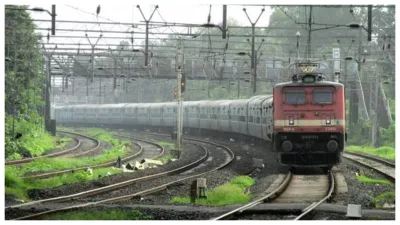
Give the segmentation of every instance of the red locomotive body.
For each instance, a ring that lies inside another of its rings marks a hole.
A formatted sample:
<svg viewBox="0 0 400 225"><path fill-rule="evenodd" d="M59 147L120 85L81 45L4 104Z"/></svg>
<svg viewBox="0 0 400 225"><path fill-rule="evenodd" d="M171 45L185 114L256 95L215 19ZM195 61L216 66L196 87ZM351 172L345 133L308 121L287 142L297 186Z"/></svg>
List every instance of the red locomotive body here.
<svg viewBox="0 0 400 225"><path fill-rule="evenodd" d="M345 131L345 105L344 86L339 83L323 81L321 76L316 73L310 73L310 67L299 66L303 69L303 73L298 73L294 75L291 82L282 83L275 85L273 93L274 110L273 114L274 124L273 144L274 148L279 154L279 159L282 164L297 167L312 166L331 167L339 162L344 148L346 136Z"/></svg>

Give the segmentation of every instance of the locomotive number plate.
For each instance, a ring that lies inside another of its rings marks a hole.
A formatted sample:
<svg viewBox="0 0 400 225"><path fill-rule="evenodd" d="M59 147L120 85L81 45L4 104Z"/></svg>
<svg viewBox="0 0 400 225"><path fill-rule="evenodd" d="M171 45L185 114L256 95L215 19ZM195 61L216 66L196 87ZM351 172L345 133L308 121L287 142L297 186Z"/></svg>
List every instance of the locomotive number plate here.
<svg viewBox="0 0 400 225"><path fill-rule="evenodd" d="M336 131L337 130L336 127L327 127L326 126L325 131Z"/></svg>
<svg viewBox="0 0 400 225"><path fill-rule="evenodd" d="M295 131L295 128L287 127L283 128L284 131Z"/></svg>

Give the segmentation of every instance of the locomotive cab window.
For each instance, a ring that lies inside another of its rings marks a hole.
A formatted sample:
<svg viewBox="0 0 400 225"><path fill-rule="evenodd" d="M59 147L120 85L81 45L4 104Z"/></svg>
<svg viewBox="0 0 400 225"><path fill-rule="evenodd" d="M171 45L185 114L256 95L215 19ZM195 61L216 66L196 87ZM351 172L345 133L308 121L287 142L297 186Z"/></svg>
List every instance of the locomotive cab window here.
<svg viewBox="0 0 400 225"><path fill-rule="evenodd" d="M314 91L313 94L313 103L316 104L331 104L333 101L333 95L332 91Z"/></svg>
<svg viewBox="0 0 400 225"><path fill-rule="evenodd" d="M295 105L304 104L305 104L306 100L306 97L305 92L299 91L290 91L285 92L285 104Z"/></svg>

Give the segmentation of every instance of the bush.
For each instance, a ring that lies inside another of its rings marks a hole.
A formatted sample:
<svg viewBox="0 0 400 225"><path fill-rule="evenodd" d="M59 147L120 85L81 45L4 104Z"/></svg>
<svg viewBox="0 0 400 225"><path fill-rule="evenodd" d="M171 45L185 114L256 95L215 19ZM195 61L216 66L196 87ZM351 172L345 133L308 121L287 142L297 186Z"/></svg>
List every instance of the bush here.
<svg viewBox="0 0 400 225"><path fill-rule="evenodd" d="M209 205L222 205L233 204L246 203L253 197L249 192L245 193L244 192L245 189L251 186L255 183L255 180L247 176L239 176L232 179L230 183L227 183L217 187L210 191L206 191L207 199L196 199L196 204ZM179 196L171 199L170 202L173 203L178 203L185 204L190 203L190 197L185 197Z"/></svg>

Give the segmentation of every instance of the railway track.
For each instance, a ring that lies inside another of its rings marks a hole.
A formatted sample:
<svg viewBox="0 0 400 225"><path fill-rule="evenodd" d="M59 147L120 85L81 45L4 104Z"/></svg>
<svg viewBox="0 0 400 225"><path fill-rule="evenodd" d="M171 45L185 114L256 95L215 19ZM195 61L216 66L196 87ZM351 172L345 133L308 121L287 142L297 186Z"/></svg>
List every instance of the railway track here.
<svg viewBox="0 0 400 225"><path fill-rule="evenodd" d="M97 139L96 138L81 134L70 132L63 131L61 132L66 133L72 135L77 135L84 138L83 140L80 140L81 144L80 148L78 148L77 152L67 152L69 153L63 155L63 157L70 158L72 158L84 156L94 152L98 150L100 147L101 142Z"/></svg>
<svg viewBox="0 0 400 225"><path fill-rule="evenodd" d="M48 158L55 157L68 154L82 146L82 141L78 138L73 136L79 136L91 139L91 138L84 135L68 132L58 131L58 133L62 133L74 139L75 143L76 141L77 143L74 147L60 151L59 151L55 153L43 155L36 157L28 158L17 160L10 160L5 162L5 165L14 165L27 163L33 161L37 159L44 158Z"/></svg>
<svg viewBox="0 0 400 225"><path fill-rule="evenodd" d="M207 159L209 154L207 150L200 145L197 145L203 149L205 153L203 157L187 165L174 169L160 173L138 178L99 188L71 195L36 201L18 205L11 206L6 208L6 212L26 207L31 207L40 204L59 202L63 202L72 200L76 200L81 198L95 195L115 190L136 183L146 181L165 176L180 173L191 169L201 164ZM164 189L171 185L190 179L195 178L224 167L230 163L234 158L234 154L228 147L219 145L211 142L206 142L209 144L214 144L217 146L226 150L230 154L231 158L225 162L225 163L206 172L187 176L183 178L165 183L131 194L110 198L105 199L98 201L75 205L70 206L58 209L49 210L44 212L18 218L16 219L31 219L39 217L43 215L82 207L127 200L140 196L151 194ZM193 141L206 143L205 141L195 140Z"/></svg>
<svg viewBox="0 0 400 225"><path fill-rule="evenodd" d="M133 160L139 156L143 156L143 158L148 158L155 159L160 157L164 154L165 150L161 145L144 140L125 136L117 135L113 135L116 137L124 138L128 139L135 140L142 142L142 144L138 143L132 143L138 146L139 150L138 152L134 154L121 159L121 163L126 163ZM57 171L37 174L28 176L24 176L23 179L42 179L60 175L65 173L69 173L87 169L88 168L93 168L91 169L109 167L115 165L115 160L95 165L88 165L77 168L66 169ZM152 145L156 146L155 150L148 145ZM158 148L161 151L157 151ZM147 149L146 151L143 149Z"/></svg>
<svg viewBox="0 0 400 225"><path fill-rule="evenodd" d="M376 171L384 176L392 182L394 183L395 181L395 164L377 157L372 156L358 153L349 153L347 152L343 154L344 158L367 168L372 169Z"/></svg>
<svg viewBox="0 0 400 225"><path fill-rule="evenodd" d="M301 195L303 197L298 201L311 201L312 203L307 207L303 209L301 214L294 219L298 220L303 218L311 212L322 203L331 198L334 191L335 185L334 176L332 171L329 171L328 175L294 175L290 172L285 176L281 183L274 188L268 193L261 197L245 205L228 212L211 220L219 220L228 219L238 215L239 214L260 204L267 202L283 202L292 201L297 198L295 196ZM312 186L309 182L313 178L317 178ZM325 176L325 179L321 178ZM328 180L328 183L324 182Z"/></svg>

